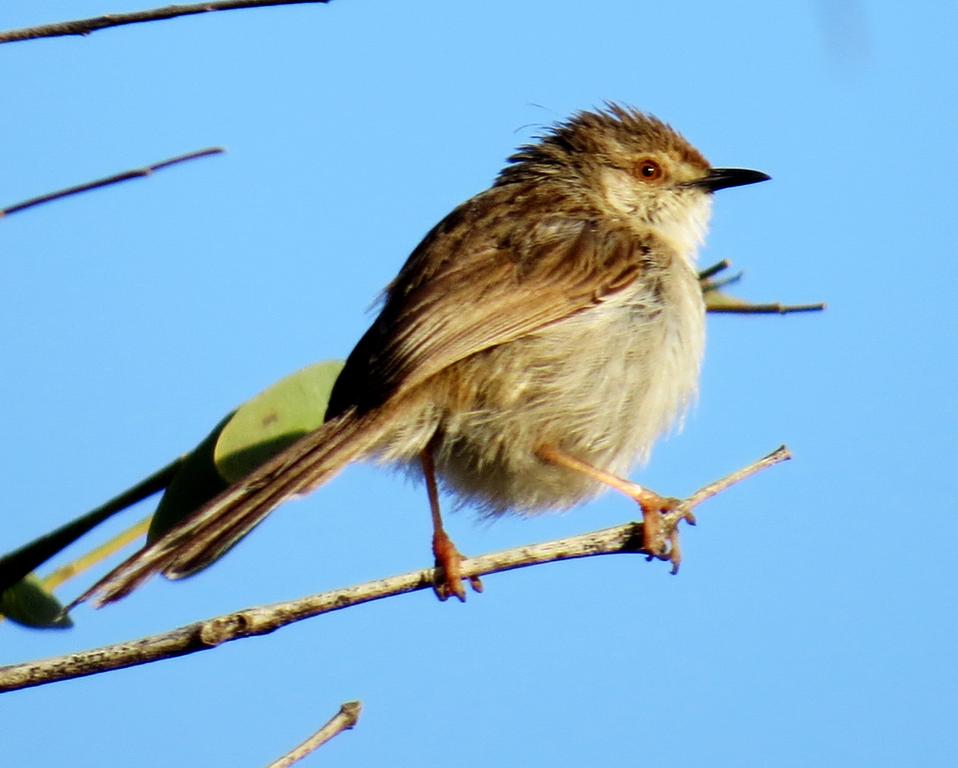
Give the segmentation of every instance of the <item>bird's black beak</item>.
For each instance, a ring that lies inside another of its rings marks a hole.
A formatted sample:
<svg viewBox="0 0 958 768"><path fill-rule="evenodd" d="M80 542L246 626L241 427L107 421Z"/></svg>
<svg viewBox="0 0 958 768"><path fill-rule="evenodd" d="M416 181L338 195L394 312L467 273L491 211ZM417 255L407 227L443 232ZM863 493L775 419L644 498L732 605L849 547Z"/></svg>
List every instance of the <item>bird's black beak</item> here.
<svg viewBox="0 0 958 768"><path fill-rule="evenodd" d="M722 189L739 186L747 185L770 180L770 176L762 172L748 169L724 168L712 168L705 177L686 183L692 186L712 192Z"/></svg>

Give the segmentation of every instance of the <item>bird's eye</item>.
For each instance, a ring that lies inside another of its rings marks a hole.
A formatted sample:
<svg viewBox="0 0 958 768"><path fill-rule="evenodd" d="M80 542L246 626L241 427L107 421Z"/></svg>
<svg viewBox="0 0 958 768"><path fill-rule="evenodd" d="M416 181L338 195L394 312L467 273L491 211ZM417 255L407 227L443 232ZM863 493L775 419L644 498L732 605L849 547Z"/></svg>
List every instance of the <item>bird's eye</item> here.
<svg viewBox="0 0 958 768"><path fill-rule="evenodd" d="M638 178L643 181L655 181L659 179L663 176L663 169L658 163L650 159L643 159L638 162L636 166L635 173Z"/></svg>

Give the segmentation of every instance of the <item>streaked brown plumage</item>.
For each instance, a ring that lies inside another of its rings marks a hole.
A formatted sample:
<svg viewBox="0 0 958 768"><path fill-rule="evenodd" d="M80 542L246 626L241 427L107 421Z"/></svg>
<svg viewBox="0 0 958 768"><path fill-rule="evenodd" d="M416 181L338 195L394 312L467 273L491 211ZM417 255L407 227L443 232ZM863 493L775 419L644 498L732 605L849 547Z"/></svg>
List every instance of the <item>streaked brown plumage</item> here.
<svg viewBox="0 0 958 768"><path fill-rule="evenodd" d="M706 230L713 190L768 179L759 172L711 168L703 157L667 125L640 112L610 104L604 111L578 113L514 155L493 186L455 209L424 238L387 289L381 313L351 354L333 392L325 424L200 510L194 517L124 563L91 590L104 603L124 596L156 570L176 578L206 566L284 500L322 484L351 462L369 457L400 465L421 461L430 476L432 465L445 487L489 514L567 508L596 494L609 484L598 469L620 476L647 457L655 439L680 417L695 395L704 340L704 309L693 258ZM435 550L447 573L438 592L463 597L455 549L445 536L434 504ZM647 491L630 492L627 481L622 489L641 503L651 536L662 500ZM665 543L652 537L647 546L660 555Z"/></svg>

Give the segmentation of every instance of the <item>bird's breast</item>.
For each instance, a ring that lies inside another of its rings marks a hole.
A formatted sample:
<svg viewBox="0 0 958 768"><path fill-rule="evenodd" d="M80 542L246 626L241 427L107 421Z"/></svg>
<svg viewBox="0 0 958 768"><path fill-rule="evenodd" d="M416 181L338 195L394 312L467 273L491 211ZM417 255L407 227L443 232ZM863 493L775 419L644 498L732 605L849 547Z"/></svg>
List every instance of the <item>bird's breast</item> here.
<svg viewBox="0 0 958 768"><path fill-rule="evenodd" d="M444 396L433 414L437 424L433 442L439 469L448 486L493 514L510 509L525 512L572 505L602 490L594 482L573 473L543 464L534 454L539 445L550 444L606 470L624 476L635 463L645 461L656 438L678 421L695 397L704 342L704 307L696 273L685 260L674 259L594 306L521 339L485 351L459 363L445 373Z"/></svg>

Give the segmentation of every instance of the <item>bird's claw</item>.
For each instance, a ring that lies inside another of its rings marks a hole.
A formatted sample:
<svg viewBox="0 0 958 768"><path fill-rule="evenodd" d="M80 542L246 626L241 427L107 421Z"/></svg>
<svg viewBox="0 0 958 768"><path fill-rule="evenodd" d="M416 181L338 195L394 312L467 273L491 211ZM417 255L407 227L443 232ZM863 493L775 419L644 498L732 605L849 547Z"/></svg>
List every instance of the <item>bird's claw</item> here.
<svg viewBox="0 0 958 768"><path fill-rule="evenodd" d="M671 571L673 575L677 573L682 560L678 527L682 519L695 526L696 522L693 512L684 508L682 500L670 497L663 497L654 492L643 489L642 494L636 499L642 511L643 519L643 551L647 553L647 560L657 559L669 561L672 565Z"/></svg>
<svg viewBox="0 0 958 768"><path fill-rule="evenodd" d="M454 595L461 602L466 602L466 592L463 582L464 578L468 580L473 591L479 593L483 592L483 584L478 576L463 577L461 565L463 557L452 541L444 531L440 531L433 535L433 551L435 556L436 568L433 579L433 589L439 601L445 601Z"/></svg>

